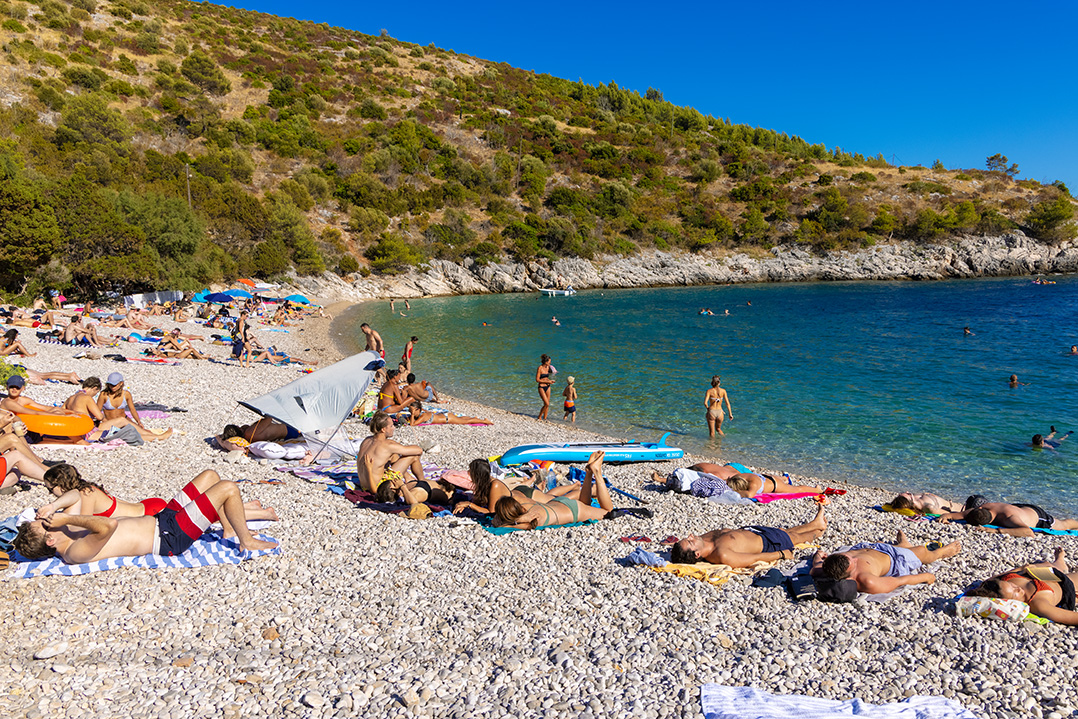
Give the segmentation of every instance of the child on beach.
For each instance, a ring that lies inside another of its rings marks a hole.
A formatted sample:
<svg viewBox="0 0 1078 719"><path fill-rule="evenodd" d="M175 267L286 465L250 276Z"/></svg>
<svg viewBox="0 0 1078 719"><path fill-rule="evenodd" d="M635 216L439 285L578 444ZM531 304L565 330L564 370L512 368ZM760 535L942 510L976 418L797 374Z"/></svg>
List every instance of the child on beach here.
<svg viewBox="0 0 1078 719"><path fill-rule="evenodd" d="M563 421L568 420L575 425L576 409L575 403L577 398L577 392L575 386L575 377L569 376L567 379L567 385L563 392L564 400L564 412Z"/></svg>

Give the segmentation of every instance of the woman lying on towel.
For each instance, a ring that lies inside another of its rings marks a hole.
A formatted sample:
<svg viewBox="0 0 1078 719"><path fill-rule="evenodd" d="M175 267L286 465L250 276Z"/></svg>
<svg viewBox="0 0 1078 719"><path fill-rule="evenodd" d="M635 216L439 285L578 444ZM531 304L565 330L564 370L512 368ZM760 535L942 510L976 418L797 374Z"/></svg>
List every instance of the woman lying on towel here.
<svg viewBox="0 0 1078 719"><path fill-rule="evenodd" d="M779 482L772 476L748 471L744 466L731 464L721 465L710 463L700 463L689 467L693 470L722 478L730 488L743 497L751 498L761 494L820 493L824 490L820 487L793 485Z"/></svg>
<svg viewBox="0 0 1078 719"><path fill-rule="evenodd" d="M920 493L903 492L897 496L890 503L891 510L900 510L907 509L920 514L940 514L952 512L959 512L963 510L963 503L945 499L938 495L926 492Z"/></svg>
<svg viewBox="0 0 1078 719"><path fill-rule="evenodd" d="M46 487L58 499L41 507L37 513L37 519L44 519L61 510L69 514L91 515L105 517L134 517L159 514L166 506L166 500L159 498L150 498L137 503L120 500L108 494L100 485L84 480L73 465L62 463L49 468L44 474L43 481ZM249 520L263 519L276 521L278 517L272 508L263 508L258 500L244 504L246 515Z"/></svg>
<svg viewBox="0 0 1078 719"><path fill-rule="evenodd" d="M1076 606L1075 581L1078 581L1078 573L1068 573L1063 547L1057 547L1054 551L1054 560L1050 563L1046 562L1015 569L984 581L980 586L967 592L967 596L979 596L1002 599L1015 599L1029 604L1031 613L1061 624L1074 626L1078 625L1078 613Z"/></svg>
<svg viewBox="0 0 1078 719"><path fill-rule="evenodd" d="M521 529L534 529L541 527L566 525L582 521L603 519L614 508L602 474L602 463L605 453L599 450L591 455L586 466L586 477L582 483L578 500L565 497L556 497L546 504L532 503L530 507L526 507L512 496L498 500L495 511L497 526ZM596 508L591 505L593 485L600 507Z"/></svg>
<svg viewBox="0 0 1078 719"><path fill-rule="evenodd" d="M501 499L510 497L528 506L532 504L546 504L559 497L563 497L577 499L583 486L578 484L556 487L545 493L532 486L519 486L511 490L505 483L491 476L490 463L487 459L480 458L472 461L469 466L468 473L473 485L472 500L458 502L454 509L454 514L469 509L484 514L494 514L498 503Z"/></svg>
<svg viewBox="0 0 1078 719"><path fill-rule="evenodd" d="M407 481L397 472L385 472L377 486L376 495L377 501L384 504L392 504L402 500L411 506L423 503L449 507L457 488L446 482L439 480L415 480ZM366 455L363 459L369 477L377 476L372 456Z"/></svg>
<svg viewBox="0 0 1078 719"><path fill-rule="evenodd" d="M451 413L447 410L441 409L430 411L425 411L417 399L412 406L408 425L413 426L431 424L474 425L494 425L491 421L481 418Z"/></svg>

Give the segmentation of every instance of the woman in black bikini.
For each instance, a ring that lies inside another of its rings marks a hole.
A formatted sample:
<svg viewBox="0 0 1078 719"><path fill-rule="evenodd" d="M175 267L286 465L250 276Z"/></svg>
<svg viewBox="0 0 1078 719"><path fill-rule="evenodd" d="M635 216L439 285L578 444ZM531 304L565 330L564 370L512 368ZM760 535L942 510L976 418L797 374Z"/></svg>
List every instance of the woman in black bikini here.
<svg viewBox="0 0 1078 719"><path fill-rule="evenodd" d="M376 494L377 501L381 503L394 503L401 499L411 506L422 503L431 504L446 507L450 506L456 488L446 482L439 480L432 482L425 480L404 481L399 476L379 483Z"/></svg>
<svg viewBox="0 0 1078 719"><path fill-rule="evenodd" d="M980 596L994 598L1019 600L1028 604L1032 613L1060 624L1078 626L1078 613L1075 601L1075 582L1078 578L1078 573L1068 573L1064 550L1058 546L1054 551L1054 561L1029 565L986 580L978 587L967 592L967 596Z"/></svg>
<svg viewBox="0 0 1078 719"><path fill-rule="evenodd" d="M473 485L472 500L458 502L454 509L454 513L460 513L468 509L484 514L494 514L500 499L511 498L527 508L535 504L546 504L560 497L575 499L579 497L583 485L575 484L557 487L545 493L534 487L526 486L519 486L511 490L505 483L491 476L489 460L480 457L470 463L468 473Z"/></svg>
<svg viewBox="0 0 1078 719"><path fill-rule="evenodd" d="M591 455L587 463L586 476L582 484L578 499L563 497L555 497L546 504L534 503L528 508L512 496L500 498L496 506L496 524L500 526L521 529L535 529L539 527L564 525L584 521L602 519L614 508L602 475L602 461L605 453L600 450ZM596 508L591 505L593 485L600 507Z"/></svg>
<svg viewBox="0 0 1078 719"><path fill-rule="evenodd" d="M550 388L554 381L552 378L551 358L544 353L541 357L541 365L537 368L535 380L538 386L538 392L543 404L538 416L538 420L546 420L550 405Z"/></svg>

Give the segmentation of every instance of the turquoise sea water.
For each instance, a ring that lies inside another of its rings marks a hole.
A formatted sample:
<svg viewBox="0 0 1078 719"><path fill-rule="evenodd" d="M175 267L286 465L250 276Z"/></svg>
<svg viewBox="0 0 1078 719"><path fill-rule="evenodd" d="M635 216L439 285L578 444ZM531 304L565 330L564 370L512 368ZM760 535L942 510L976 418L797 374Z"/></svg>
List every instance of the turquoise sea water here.
<svg viewBox="0 0 1078 719"><path fill-rule="evenodd" d="M564 377L575 375L578 389L578 424L618 437L650 441L671 430L671 442L698 453L821 477L896 489L927 489L960 499L975 491L996 498L1037 502L1068 517L1078 515L1078 435L1055 452L1030 449L1031 435L1078 428L1078 357L1066 354L1078 340L1078 277L1067 276L1048 286L1033 285L1027 278L928 282L817 283L627 290L586 291L565 299L530 294L414 299L404 318L390 312L387 300L356 306L336 321L335 331L358 337L358 324L365 320L381 333L388 347L387 359L395 361L410 335L420 336L413 359L417 374L456 395L522 413L536 414L540 406L533 377L542 352L551 355L558 371L550 416L560 421ZM726 436L708 440L702 398L716 372L730 394L735 418L724 425ZM1029 385L1011 389L1006 380L1012 372ZM699 316L701 307L710 307L716 316Z"/></svg>

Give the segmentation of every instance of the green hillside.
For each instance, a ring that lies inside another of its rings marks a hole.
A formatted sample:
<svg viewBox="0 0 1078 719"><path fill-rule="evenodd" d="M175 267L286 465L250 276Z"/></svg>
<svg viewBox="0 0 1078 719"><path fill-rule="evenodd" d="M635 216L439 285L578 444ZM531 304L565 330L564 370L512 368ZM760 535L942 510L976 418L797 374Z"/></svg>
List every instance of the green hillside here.
<svg viewBox="0 0 1078 719"><path fill-rule="evenodd" d="M300 273L398 272L429 258L492 260L631 254L650 248L716 252L795 242L820 249L861 247L890 239L933 240L955 234L998 233L1018 226L1037 238L1057 241L1072 233L1073 202L1065 186L1014 180L1017 168L998 155L982 170L890 166L882 157L868 158L674 106L650 88L645 96L610 85L590 86L441 50L307 22L181 0L0 1L0 252L0 289L9 295L57 287L89 292L120 287L190 289L238 275L273 277L293 266Z"/></svg>

